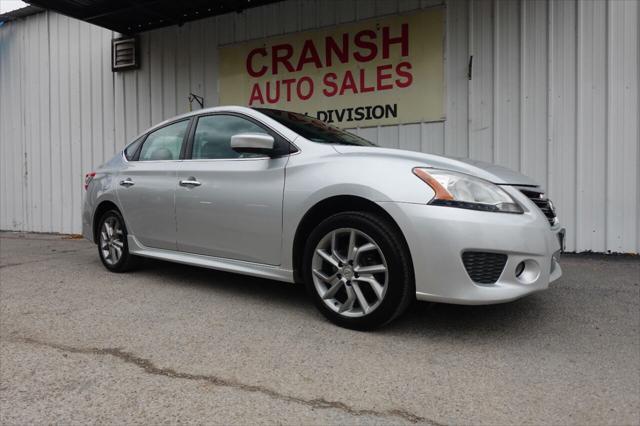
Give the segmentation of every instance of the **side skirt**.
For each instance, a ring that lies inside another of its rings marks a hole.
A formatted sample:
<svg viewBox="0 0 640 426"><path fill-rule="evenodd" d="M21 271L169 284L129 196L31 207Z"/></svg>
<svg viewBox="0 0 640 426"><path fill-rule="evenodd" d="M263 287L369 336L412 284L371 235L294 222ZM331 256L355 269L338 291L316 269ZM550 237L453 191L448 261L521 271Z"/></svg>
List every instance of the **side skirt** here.
<svg viewBox="0 0 640 426"><path fill-rule="evenodd" d="M274 266L242 261L221 258L203 255L187 253L163 249L150 248L143 245L132 235L128 235L128 241L129 251L134 255L202 267L229 272L292 283L294 283L293 271Z"/></svg>

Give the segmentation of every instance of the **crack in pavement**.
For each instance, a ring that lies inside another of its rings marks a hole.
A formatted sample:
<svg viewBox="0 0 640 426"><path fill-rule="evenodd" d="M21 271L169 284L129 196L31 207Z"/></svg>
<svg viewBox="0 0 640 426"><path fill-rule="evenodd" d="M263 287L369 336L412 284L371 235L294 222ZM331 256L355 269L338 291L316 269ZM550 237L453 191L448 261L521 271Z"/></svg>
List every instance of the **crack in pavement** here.
<svg viewBox="0 0 640 426"><path fill-rule="evenodd" d="M84 249L62 250L56 251L51 253L40 259L29 260L21 262L13 263L0 264L0 269L34 263L49 261L53 258L57 257L57 255L73 253L81 252L90 250L90 248L82 248Z"/></svg>
<svg viewBox="0 0 640 426"><path fill-rule="evenodd" d="M138 367L148 374L163 376L171 378L207 382L216 386L229 387L248 392L259 393L281 401L305 405L317 409L336 409L354 416L361 416L392 417L401 418L412 423L423 423L435 426L442 426L442 424L402 409L375 410L371 409L358 409L339 401L332 401L322 398L306 399L298 396L288 395L262 385L252 385L233 380L226 379L215 376L180 372L170 368L161 368L155 365L151 360L140 357L130 352L125 351L120 348L83 348L48 342L30 338L19 337L1 340L43 346L69 353L108 356L112 356L124 362Z"/></svg>

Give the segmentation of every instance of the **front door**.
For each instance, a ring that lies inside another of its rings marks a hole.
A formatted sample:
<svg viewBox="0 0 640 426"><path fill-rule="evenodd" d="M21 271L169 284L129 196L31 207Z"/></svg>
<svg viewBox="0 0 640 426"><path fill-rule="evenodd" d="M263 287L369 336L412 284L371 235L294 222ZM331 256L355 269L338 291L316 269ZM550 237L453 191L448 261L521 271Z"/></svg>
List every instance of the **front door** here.
<svg viewBox="0 0 640 426"><path fill-rule="evenodd" d="M177 175L182 145L186 137L189 120L183 120L156 130L148 135L139 150L132 159L128 161L118 177L117 185L117 194L129 235L136 237L142 244L148 247L176 250L176 230L174 197L178 183Z"/></svg>
<svg viewBox="0 0 640 426"><path fill-rule="evenodd" d="M230 136L241 133L269 133L262 126L242 116L227 114L217 114L199 117L196 126L191 145L191 157L180 164L178 175L179 186L176 192L176 214L179 251L278 266L281 258L282 205L286 163L289 157L272 158L256 154L239 154L230 148Z"/></svg>

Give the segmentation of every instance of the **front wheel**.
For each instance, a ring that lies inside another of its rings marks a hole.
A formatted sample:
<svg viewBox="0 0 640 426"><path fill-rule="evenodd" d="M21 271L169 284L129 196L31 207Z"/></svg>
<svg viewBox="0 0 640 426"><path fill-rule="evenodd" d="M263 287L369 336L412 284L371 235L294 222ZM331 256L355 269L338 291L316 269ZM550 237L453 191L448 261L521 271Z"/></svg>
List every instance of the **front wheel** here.
<svg viewBox="0 0 640 426"><path fill-rule="evenodd" d="M98 250L100 258L104 266L109 270L113 272L124 272L133 268L136 264L137 258L129 253L127 239L127 232L125 224L121 214L116 210L109 210L103 214L99 222L98 243Z"/></svg>
<svg viewBox="0 0 640 426"><path fill-rule="evenodd" d="M397 230L386 220L376 215L362 212L345 212L331 216L317 226L311 234L305 249L304 272L307 289L312 296L316 305L327 318L338 325L349 328L363 330L379 327L389 322L404 312L415 296L412 267L407 248Z"/></svg>

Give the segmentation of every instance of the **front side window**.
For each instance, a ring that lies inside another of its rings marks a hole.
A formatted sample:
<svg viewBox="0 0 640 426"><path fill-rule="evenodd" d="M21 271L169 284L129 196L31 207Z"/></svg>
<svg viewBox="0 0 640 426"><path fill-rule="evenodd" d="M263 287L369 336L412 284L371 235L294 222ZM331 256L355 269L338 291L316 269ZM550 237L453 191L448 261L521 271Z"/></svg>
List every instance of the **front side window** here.
<svg viewBox="0 0 640 426"><path fill-rule="evenodd" d="M188 126L189 120L184 120L161 128L149 134L142 147L139 157L140 162L141 161L176 160L180 158L180 153L185 133Z"/></svg>
<svg viewBox="0 0 640 426"><path fill-rule="evenodd" d="M232 136L241 133L259 133L268 134L263 128L253 122L239 116L219 114L217 115L203 116L198 119L197 125L193 140L192 159L227 159L257 157L264 157L260 154L246 153L239 153L232 149L230 144Z"/></svg>

